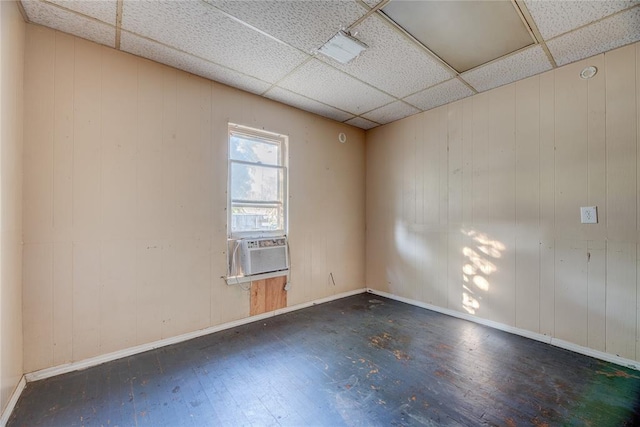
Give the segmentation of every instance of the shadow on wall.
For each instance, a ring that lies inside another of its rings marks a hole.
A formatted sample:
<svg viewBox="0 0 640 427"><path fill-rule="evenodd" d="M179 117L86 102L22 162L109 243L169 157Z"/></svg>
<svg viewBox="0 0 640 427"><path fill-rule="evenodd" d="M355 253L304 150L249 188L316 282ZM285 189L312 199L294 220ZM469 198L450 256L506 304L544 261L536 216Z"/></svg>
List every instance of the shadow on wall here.
<svg viewBox="0 0 640 427"><path fill-rule="evenodd" d="M436 277L431 277L430 272L436 272L438 260L438 247L433 248L433 242L429 240L421 225L407 223L401 220L397 220L392 228L388 230L388 239L392 244L386 246L384 257L386 261L386 282L389 292L417 300L429 300L424 293L424 288L435 282Z"/></svg>
<svg viewBox="0 0 640 427"><path fill-rule="evenodd" d="M475 314L480 307L480 303L484 295L490 291L490 276L497 271L497 267L491 260L501 258L502 253L505 249L505 245L501 242L491 238L487 235L474 230L469 230L461 229L462 234L470 238L473 243L469 246L465 246L462 251L465 258L462 270L463 287L462 300L462 306L464 310L471 314Z"/></svg>

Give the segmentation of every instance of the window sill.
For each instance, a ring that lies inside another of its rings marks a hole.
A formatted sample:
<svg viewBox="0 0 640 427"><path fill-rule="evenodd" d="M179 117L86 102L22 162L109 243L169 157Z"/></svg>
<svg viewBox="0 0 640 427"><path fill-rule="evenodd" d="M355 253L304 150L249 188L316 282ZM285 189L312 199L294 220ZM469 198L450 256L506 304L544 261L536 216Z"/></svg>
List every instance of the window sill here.
<svg viewBox="0 0 640 427"><path fill-rule="evenodd" d="M248 276L230 276L225 278L227 285L232 285L248 283L252 281L266 279L276 277L284 276L288 275L289 269L259 274Z"/></svg>

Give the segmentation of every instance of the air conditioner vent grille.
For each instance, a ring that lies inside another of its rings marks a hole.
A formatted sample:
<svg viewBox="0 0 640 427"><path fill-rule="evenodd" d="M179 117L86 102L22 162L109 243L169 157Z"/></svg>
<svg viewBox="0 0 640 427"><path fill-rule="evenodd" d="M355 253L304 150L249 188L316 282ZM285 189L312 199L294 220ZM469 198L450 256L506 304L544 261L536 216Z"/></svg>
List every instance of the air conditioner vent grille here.
<svg viewBox="0 0 640 427"><path fill-rule="evenodd" d="M288 269L288 262L286 238L280 238L250 239L242 240L241 245L241 264L244 275L252 275L277 271Z"/></svg>

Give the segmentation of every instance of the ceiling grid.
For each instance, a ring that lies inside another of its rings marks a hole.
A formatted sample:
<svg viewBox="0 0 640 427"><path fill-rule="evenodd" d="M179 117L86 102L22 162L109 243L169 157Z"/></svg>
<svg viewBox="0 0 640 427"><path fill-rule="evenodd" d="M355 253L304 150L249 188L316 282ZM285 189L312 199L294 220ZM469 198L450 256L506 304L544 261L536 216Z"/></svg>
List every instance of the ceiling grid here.
<svg viewBox="0 0 640 427"><path fill-rule="evenodd" d="M29 22L39 24L174 67L320 115L366 129L375 127L640 40L640 0L576 1L502 0L491 2L436 1L419 3L403 0L248 0L244 1L224 0L20 0L20 6ZM367 45L367 49L350 63L343 65L316 51L340 30L350 32ZM531 40L513 49L513 40L499 41L499 36L514 39L517 26ZM403 15L409 17L407 23L400 22ZM470 53L461 56L454 55L465 50ZM504 30L497 29L502 25L511 25ZM430 21L428 28L419 24ZM433 33L441 26L443 33ZM405 9L417 6L416 12Z"/></svg>
<svg viewBox="0 0 640 427"><path fill-rule="evenodd" d="M122 20L123 4L123 0L117 0L116 15L116 28L115 49L121 50L120 49L121 44Z"/></svg>

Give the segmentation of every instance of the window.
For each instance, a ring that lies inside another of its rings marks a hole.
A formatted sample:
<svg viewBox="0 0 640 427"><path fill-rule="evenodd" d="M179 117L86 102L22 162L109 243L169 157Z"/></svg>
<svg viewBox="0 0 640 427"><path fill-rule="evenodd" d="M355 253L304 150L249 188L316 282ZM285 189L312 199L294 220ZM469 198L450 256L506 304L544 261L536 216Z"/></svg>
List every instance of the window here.
<svg viewBox="0 0 640 427"><path fill-rule="evenodd" d="M287 222L287 201L286 136L233 124L229 124L229 155L228 230L230 237L286 235Z"/></svg>

